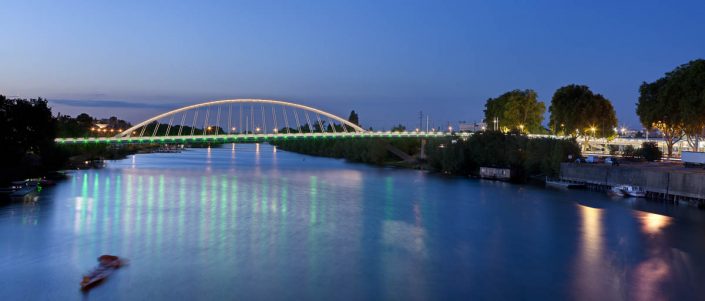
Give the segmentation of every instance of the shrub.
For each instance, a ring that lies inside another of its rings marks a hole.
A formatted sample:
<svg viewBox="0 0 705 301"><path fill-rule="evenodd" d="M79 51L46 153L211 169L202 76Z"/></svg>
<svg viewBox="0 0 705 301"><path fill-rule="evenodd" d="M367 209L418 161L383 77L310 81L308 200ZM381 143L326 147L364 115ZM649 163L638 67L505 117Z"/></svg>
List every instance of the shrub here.
<svg viewBox="0 0 705 301"><path fill-rule="evenodd" d="M639 152L640 156L644 158L646 160L652 162L661 159L663 154L656 142L643 142L642 147Z"/></svg>

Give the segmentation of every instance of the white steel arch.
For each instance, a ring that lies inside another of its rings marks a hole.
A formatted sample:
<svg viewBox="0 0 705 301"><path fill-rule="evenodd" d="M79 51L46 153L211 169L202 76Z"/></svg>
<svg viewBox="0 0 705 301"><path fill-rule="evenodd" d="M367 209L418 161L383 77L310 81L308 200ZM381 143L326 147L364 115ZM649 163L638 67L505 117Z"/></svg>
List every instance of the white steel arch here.
<svg viewBox="0 0 705 301"><path fill-rule="evenodd" d="M275 100L259 99L227 99L225 100L219 100L206 102L188 106L177 109L152 117L116 135L115 137L131 137L132 132L155 121L157 121L163 118L171 116L178 113L207 106L227 104L240 103L252 103L269 104L286 106L313 112L330 118L341 123L350 128L354 129L355 132L365 132L365 130L357 125L354 124L345 119L321 110L307 106L289 102Z"/></svg>

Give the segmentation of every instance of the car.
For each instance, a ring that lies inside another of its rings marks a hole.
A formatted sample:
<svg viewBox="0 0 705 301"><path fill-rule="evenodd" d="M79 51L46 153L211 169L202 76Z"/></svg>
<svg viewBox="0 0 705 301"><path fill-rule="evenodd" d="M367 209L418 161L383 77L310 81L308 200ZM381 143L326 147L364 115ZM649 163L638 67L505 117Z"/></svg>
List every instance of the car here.
<svg viewBox="0 0 705 301"><path fill-rule="evenodd" d="M618 162L617 158L611 157L607 157L604 162L607 164L615 166L618 166L619 164L619 160Z"/></svg>
<svg viewBox="0 0 705 301"><path fill-rule="evenodd" d="M598 156L591 156L593 155L589 156L584 160L587 163L599 163L600 159Z"/></svg>

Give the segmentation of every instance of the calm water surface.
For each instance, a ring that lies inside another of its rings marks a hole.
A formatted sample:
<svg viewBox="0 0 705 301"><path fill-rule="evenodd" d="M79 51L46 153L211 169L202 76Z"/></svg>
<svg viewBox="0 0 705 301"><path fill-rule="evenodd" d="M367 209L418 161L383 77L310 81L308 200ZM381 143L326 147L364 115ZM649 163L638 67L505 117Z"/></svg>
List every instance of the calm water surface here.
<svg viewBox="0 0 705 301"><path fill-rule="evenodd" d="M548 190L538 187L446 177L409 170L386 169L278 151L267 145L239 145L221 148L188 150L178 154L146 154L110 163L106 169L74 172L70 179L46 190L40 201L32 204L13 204L0 207L0 300L207 300L237 299L242 300L333 300L358 299L419 300L479 299L676 300L705 299L705 214L701 210L626 199L612 199L598 192ZM86 295L78 291L80 276L96 265L96 257L105 253L128 257L131 263Z"/></svg>

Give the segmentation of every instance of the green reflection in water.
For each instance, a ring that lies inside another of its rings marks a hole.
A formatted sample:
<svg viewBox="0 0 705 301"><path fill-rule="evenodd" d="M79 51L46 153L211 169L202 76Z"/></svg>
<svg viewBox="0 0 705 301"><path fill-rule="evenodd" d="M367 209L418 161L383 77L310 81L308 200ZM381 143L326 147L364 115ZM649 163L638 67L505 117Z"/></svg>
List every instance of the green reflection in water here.
<svg viewBox="0 0 705 301"><path fill-rule="evenodd" d="M110 194L110 177L105 177L105 183L104 204L101 204L103 208L103 212L102 219L103 228L101 236L106 236L102 238L103 244L103 250L105 250L110 236L109 233L110 233L108 229L109 225L109 215L108 210L110 206L110 198L112 197Z"/></svg>
<svg viewBox="0 0 705 301"><path fill-rule="evenodd" d="M132 193L133 183L133 176L128 173L127 178L126 192L125 194L127 198L125 202L125 214L122 215L124 231L127 235L131 234L132 226L131 218L134 213L134 208L132 200L134 200L133 191ZM127 241L122 244L123 246L122 253L125 253L127 251L128 245L131 239L127 239Z"/></svg>
<svg viewBox="0 0 705 301"><path fill-rule="evenodd" d="M310 213L309 211L310 219L310 224L315 224L317 219L317 200L318 188L317 177L315 176L311 176L310 179Z"/></svg>
<svg viewBox="0 0 705 301"><path fill-rule="evenodd" d="M208 190L206 189L207 183L207 179L204 175L201 178L201 196L200 201L201 205L199 209L201 214L199 221L199 235L198 239L201 247L205 247L206 233L206 228L205 223L207 219L206 219L208 196Z"/></svg>
<svg viewBox="0 0 705 301"><path fill-rule="evenodd" d="M289 187L287 182L286 179L282 179L282 202L281 207L282 215L286 216L287 204L288 198L288 191Z"/></svg>
<svg viewBox="0 0 705 301"><path fill-rule="evenodd" d="M143 176L138 176L137 181L137 188L136 201L134 205L133 205L136 210L135 219L135 231L137 234L141 234L142 209L142 204L143 188L144 184L143 181Z"/></svg>
<svg viewBox="0 0 705 301"><path fill-rule="evenodd" d="M267 219L266 218L269 210L268 205L268 183L267 178L263 176L262 178L262 182L261 203L261 207L263 218Z"/></svg>
<svg viewBox="0 0 705 301"><path fill-rule="evenodd" d="M219 201L218 196L218 181L217 177L211 176L211 192L209 201L210 203L210 223L208 231L209 237L209 244L216 241L215 235L217 235L216 230L216 225L217 219L216 215Z"/></svg>
<svg viewBox="0 0 705 301"><path fill-rule="evenodd" d="M386 177L385 180L385 203L384 210L385 220L389 220L393 218L394 212L393 204L394 191L394 187L393 178L391 177Z"/></svg>
<svg viewBox="0 0 705 301"><path fill-rule="evenodd" d="M158 198L157 226L156 235L156 248L160 251L162 248L162 237L164 226L164 214L165 188L165 184L164 175L159 175Z"/></svg>
<svg viewBox="0 0 705 301"><path fill-rule="evenodd" d="M114 200L114 207L112 213L113 213L112 222L111 233L113 237L117 238L116 232L117 232L119 226L118 221L120 220L121 204L121 194L122 188L121 175L118 174L116 177L115 193Z"/></svg>
<svg viewBox="0 0 705 301"><path fill-rule="evenodd" d="M185 191L185 185L186 179L182 176L179 180L179 204L178 227L178 239L179 245L183 245L184 235L184 230L185 208L186 206L185 201L186 197L185 196L186 192Z"/></svg>
<svg viewBox="0 0 705 301"><path fill-rule="evenodd" d="M75 222L78 226L76 230L81 233L83 228L83 223L86 219L88 200L88 177L87 173L83 173L83 178L81 192L81 201L79 211L80 209L79 219Z"/></svg>
<svg viewBox="0 0 705 301"><path fill-rule="evenodd" d="M237 245L237 240L234 236L237 234L236 229L237 224L236 221L236 217L238 202L238 185L237 178L233 176L231 187L231 197L230 212L232 227L231 231L233 234L234 238L231 240L233 245L231 249L232 256L235 256Z"/></svg>
<svg viewBox="0 0 705 301"><path fill-rule="evenodd" d="M89 202L90 208L91 218L89 222L91 225L86 229L89 230L93 229L97 231L97 227L90 227L97 224L97 218L98 210L97 210L100 197L99 192L100 191L99 174L94 172L93 185L93 197L91 202Z"/></svg>
<svg viewBox="0 0 705 301"><path fill-rule="evenodd" d="M146 216L145 229L145 241L146 245L145 248L150 251L153 246L152 242L153 226L153 213L155 189L155 183L154 176L149 176L147 186Z"/></svg>
<svg viewBox="0 0 705 301"><path fill-rule="evenodd" d="M308 229L308 260L309 264L308 269L308 284L309 296L314 296L317 294L318 286L319 269L318 267L320 258L322 254L319 251L319 235L317 235L315 224L317 220L318 212L317 204L318 194L318 180L316 176L311 176L310 179L310 223Z"/></svg>
<svg viewBox="0 0 705 301"><path fill-rule="evenodd" d="M226 175L221 175L220 183L221 191L220 204L219 231L220 245L221 253L225 251L225 242L226 234L225 236L227 218L228 208L229 205L228 200L229 193L227 192L228 188L228 184Z"/></svg>

